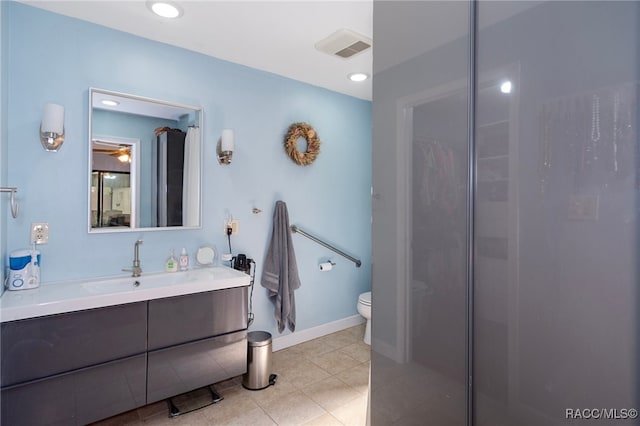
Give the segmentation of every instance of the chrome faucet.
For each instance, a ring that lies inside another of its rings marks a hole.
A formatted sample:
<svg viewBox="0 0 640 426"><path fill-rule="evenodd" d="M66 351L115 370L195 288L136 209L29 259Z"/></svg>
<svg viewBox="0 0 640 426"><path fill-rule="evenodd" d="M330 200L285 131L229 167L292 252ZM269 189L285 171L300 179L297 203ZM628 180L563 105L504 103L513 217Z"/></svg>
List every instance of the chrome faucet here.
<svg viewBox="0 0 640 426"><path fill-rule="evenodd" d="M134 247L134 257L132 269L123 269L123 271L131 271L133 277L140 277L142 273L142 270L140 266L139 253L139 246L143 243L143 239L140 239L135 242Z"/></svg>

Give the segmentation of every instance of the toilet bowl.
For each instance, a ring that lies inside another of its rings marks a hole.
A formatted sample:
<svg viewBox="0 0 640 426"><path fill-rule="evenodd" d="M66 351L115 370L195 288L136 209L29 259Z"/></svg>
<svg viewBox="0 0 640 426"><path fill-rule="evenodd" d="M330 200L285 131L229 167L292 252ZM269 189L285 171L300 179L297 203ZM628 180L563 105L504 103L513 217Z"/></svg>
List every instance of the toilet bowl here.
<svg viewBox="0 0 640 426"><path fill-rule="evenodd" d="M364 338L364 342L369 345L371 344L371 292L366 292L359 295L357 306L358 313L366 319L366 325Z"/></svg>

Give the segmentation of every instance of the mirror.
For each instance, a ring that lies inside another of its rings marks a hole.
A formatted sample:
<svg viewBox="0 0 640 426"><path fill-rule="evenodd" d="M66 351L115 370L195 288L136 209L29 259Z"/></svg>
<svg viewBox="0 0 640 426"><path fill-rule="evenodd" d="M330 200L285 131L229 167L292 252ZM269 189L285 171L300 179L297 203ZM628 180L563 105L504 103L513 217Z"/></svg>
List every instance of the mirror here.
<svg viewBox="0 0 640 426"><path fill-rule="evenodd" d="M89 201L88 212L89 232L117 232L141 230L200 228L201 197L200 186L202 144L200 126L202 119L202 108L184 105L99 89L89 88Z"/></svg>

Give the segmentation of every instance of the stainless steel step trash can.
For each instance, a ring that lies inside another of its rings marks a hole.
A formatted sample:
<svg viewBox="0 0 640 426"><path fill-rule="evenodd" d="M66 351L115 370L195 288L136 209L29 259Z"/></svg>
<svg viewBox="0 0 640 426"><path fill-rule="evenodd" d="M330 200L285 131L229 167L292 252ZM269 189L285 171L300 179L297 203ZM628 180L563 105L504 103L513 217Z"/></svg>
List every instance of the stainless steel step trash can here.
<svg viewBox="0 0 640 426"><path fill-rule="evenodd" d="M247 373L244 374L242 383L245 388L251 390L260 390L276 383L277 375L271 374L272 356L272 337L270 333L263 331L253 331L248 333Z"/></svg>

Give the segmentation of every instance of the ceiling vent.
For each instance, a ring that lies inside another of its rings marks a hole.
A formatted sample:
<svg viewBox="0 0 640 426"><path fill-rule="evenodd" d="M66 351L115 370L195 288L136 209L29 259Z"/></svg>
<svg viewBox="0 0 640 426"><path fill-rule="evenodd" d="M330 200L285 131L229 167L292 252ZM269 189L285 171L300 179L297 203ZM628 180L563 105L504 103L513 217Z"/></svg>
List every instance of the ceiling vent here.
<svg viewBox="0 0 640 426"><path fill-rule="evenodd" d="M372 46L372 41L370 38L347 29L340 29L326 38L320 41L315 44L316 49L322 52L345 59L349 58L366 50Z"/></svg>

